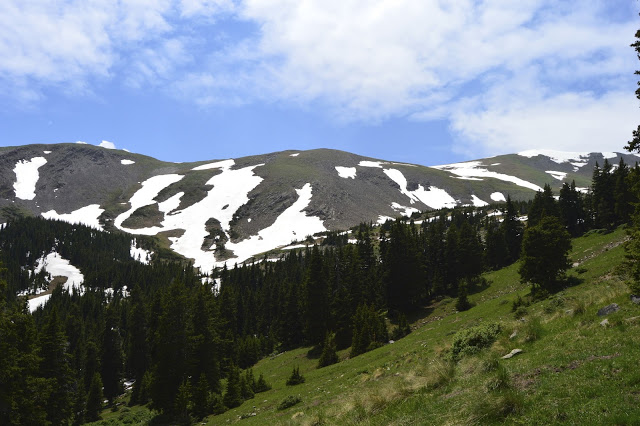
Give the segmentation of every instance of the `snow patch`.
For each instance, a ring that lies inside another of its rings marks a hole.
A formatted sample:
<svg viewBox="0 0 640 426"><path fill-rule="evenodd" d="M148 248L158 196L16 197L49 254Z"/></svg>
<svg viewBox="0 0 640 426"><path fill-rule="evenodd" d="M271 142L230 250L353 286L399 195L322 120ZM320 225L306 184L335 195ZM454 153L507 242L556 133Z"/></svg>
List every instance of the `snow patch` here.
<svg viewBox="0 0 640 426"><path fill-rule="evenodd" d="M136 209L154 203L153 198L165 187L184 178L180 175L163 175L152 178L143 183L143 187L134 194L130 201L132 208L116 218L114 225L125 232L142 235L154 235L158 232L181 229L185 231L180 237L170 237L172 250L186 257L194 260L194 265L208 271L215 266L222 266L225 262L216 262L213 251L201 249L202 243L208 234L205 225L209 218L215 218L220 222L222 230L228 234L230 228L229 224L235 212L243 205L249 201L248 193L262 182L262 178L254 174L254 169L262 164L247 167L235 170L230 169L235 163L233 159L195 167L199 170L205 170L215 168L222 168L222 173L212 177L205 185L212 187L203 200L184 209L165 216L160 226L137 229L124 228L122 224ZM282 245L293 240L289 237ZM162 205L166 209L172 205ZM175 206L176 198L171 201Z"/></svg>
<svg viewBox="0 0 640 426"><path fill-rule="evenodd" d="M394 221L395 219L389 216L379 215L377 222L377 224L383 225L381 224L383 224L389 220Z"/></svg>
<svg viewBox="0 0 640 426"><path fill-rule="evenodd" d="M554 171L545 171L545 173L549 174L554 178L561 181L565 178L567 174L566 172Z"/></svg>
<svg viewBox="0 0 640 426"><path fill-rule="evenodd" d="M48 155L49 154L53 151L43 151L43 153Z"/></svg>
<svg viewBox="0 0 640 426"><path fill-rule="evenodd" d="M184 192L179 192L168 199L162 202L158 203L159 210L164 213L167 214L179 207L181 198L184 194Z"/></svg>
<svg viewBox="0 0 640 426"><path fill-rule="evenodd" d="M411 205L418 201L434 209L438 209L446 207L453 207L457 204L456 200L452 197L444 190L432 186L426 189L420 184L415 191L409 191L407 188L407 181L402 172L396 169L383 169L384 173L400 187L400 192L409 197Z"/></svg>
<svg viewBox="0 0 640 426"><path fill-rule="evenodd" d="M272 225L258 232L258 234L237 243L227 243L226 248L232 250L237 258L233 260L239 263L248 259L257 253L267 251L277 246L284 245L293 240L300 239L313 234L326 231L321 219L313 216L308 216L303 210L309 205L312 195L312 187L310 183L306 183L301 189L295 189L298 195L298 199L278 217Z"/></svg>
<svg viewBox="0 0 640 426"><path fill-rule="evenodd" d="M494 201L498 202L502 201L506 202L506 199L504 195L500 192L495 192L490 195L490 198Z"/></svg>
<svg viewBox="0 0 640 426"><path fill-rule="evenodd" d="M356 175L356 167L347 167L335 166L335 168L341 178L350 178L355 179Z"/></svg>
<svg viewBox="0 0 640 426"><path fill-rule="evenodd" d="M87 142L81 141L76 141L76 144L87 144Z"/></svg>
<svg viewBox="0 0 640 426"><path fill-rule="evenodd" d="M363 167L382 168L382 162L380 161L360 161L358 165Z"/></svg>
<svg viewBox="0 0 640 426"><path fill-rule="evenodd" d="M149 264L153 252L142 248L137 247L137 243L135 239L132 242L130 250L130 254L133 259L141 263L145 264Z"/></svg>
<svg viewBox="0 0 640 426"><path fill-rule="evenodd" d="M518 155L530 158L540 155L549 157L553 161L559 164L564 163L570 163L577 169L587 164L591 153L587 152L570 152L550 150L528 150L518 153ZM618 153L612 152L602 152L603 158L616 158Z"/></svg>
<svg viewBox="0 0 640 426"><path fill-rule="evenodd" d="M308 247L307 246L306 244L294 244L296 245L291 245L283 247L281 247L281 250L290 250L295 249Z"/></svg>
<svg viewBox="0 0 640 426"><path fill-rule="evenodd" d="M106 149L116 149L116 148L115 144L109 141L104 140L98 145Z"/></svg>
<svg viewBox="0 0 640 426"><path fill-rule="evenodd" d="M104 211L98 204L93 204L81 208L66 214L58 214L54 209L47 212L43 212L41 215L46 219L59 220L73 224L81 224L101 230L104 228L100 225L99 218Z"/></svg>
<svg viewBox="0 0 640 426"><path fill-rule="evenodd" d="M290 157L295 157L299 156L300 153L293 153L295 154L290 154Z"/></svg>
<svg viewBox="0 0 640 426"><path fill-rule="evenodd" d="M211 169L220 168L224 169L229 168L235 164L235 161L232 159L227 159L229 160L224 160L203 165L192 168L192 170L196 171L201 170L207 170Z"/></svg>
<svg viewBox="0 0 640 426"><path fill-rule="evenodd" d="M447 165L435 166L432 167L441 170L448 171L453 174L467 178L472 177L493 178L513 183L519 186L531 189L535 191L542 191L542 188L532 183L516 177L491 171L482 167L486 167L479 161L470 161L472 162L456 163Z"/></svg>
<svg viewBox="0 0 640 426"><path fill-rule="evenodd" d="M473 206L478 207L483 207L488 205L488 203L482 200L474 194L474 195L471 196Z"/></svg>
<svg viewBox="0 0 640 426"><path fill-rule="evenodd" d="M67 278L64 288L70 292L75 288L82 294L85 291L82 285L84 281L84 277L80 270L71 264L68 260L63 258L54 251L45 256L37 261L34 271L36 274L45 269L51 277L62 276ZM42 296L31 299L28 302L29 311L33 312L39 307L48 301L51 295L47 294Z"/></svg>
<svg viewBox="0 0 640 426"><path fill-rule="evenodd" d="M122 227L122 223L127 219L138 209L145 206L156 203L153 199L161 190L170 185L180 180L185 176L175 174L153 176L142 183L142 187L133 195L129 201L131 208L127 211L121 214L115 219L114 224L116 227L127 232L138 234L154 235L163 229L157 227L134 230L126 229Z"/></svg>
<svg viewBox="0 0 640 426"><path fill-rule="evenodd" d="M407 217L411 216L414 212L420 212L420 210L412 207L406 207L399 204L400 203L392 202L391 207L396 211L401 212L403 216L407 216Z"/></svg>
<svg viewBox="0 0 640 426"><path fill-rule="evenodd" d="M130 165L135 164L135 161L127 159L122 159L121 162L122 165Z"/></svg>
<svg viewBox="0 0 640 426"><path fill-rule="evenodd" d="M13 170L16 175L16 181L13 186L15 191L16 197L25 200L32 200L36 197L35 188L39 178L39 174L38 169L48 162L44 157L35 157L30 160L21 160L17 162Z"/></svg>

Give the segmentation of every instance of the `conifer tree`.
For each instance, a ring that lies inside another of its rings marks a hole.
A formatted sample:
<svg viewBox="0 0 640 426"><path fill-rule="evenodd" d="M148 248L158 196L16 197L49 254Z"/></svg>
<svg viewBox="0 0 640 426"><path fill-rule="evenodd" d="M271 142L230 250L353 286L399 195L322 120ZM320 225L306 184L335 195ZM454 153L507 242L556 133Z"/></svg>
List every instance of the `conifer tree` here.
<svg viewBox="0 0 640 426"><path fill-rule="evenodd" d="M298 367L294 367L292 373L287 380L286 383L287 386L292 386L304 383L306 379L304 377L300 372Z"/></svg>
<svg viewBox="0 0 640 426"><path fill-rule="evenodd" d="M304 287L306 290L305 304L306 310L305 318L307 339L310 344L320 346L327 331L328 325L329 302L328 297L328 287L323 272L323 260L317 245L314 245L310 255L309 265L306 276Z"/></svg>
<svg viewBox="0 0 640 426"><path fill-rule="evenodd" d="M504 214L504 220L501 227L501 231L504 233L504 237L508 254L507 262L504 266L512 263L519 259L524 228L518 217L518 213L509 195L507 197Z"/></svg>
<svg viewBox="0 0 640 426"><path fill-rule="evenodd" d="M319 368L334 364L338 362L338 358L336 345L335 338L335 333L328 332L325 338L322 353L319 360L318 365Z"/></svg>
<svg viewBox="0 0 640 426"><path fill-rule="evenodd" d="M55 306L48 316L46 323L40 334L40 354L41 358L39 375L50 383L52 390L46 403L47 421L56 424L64 424L70 421L72 417L72 406L74 382L70 364L70 356L67 350L67 340Z"/></svg>
<svg viewBox="0 0 640 426"><path fill-rule="evenodd" d="M90 422L94 422L100 420L100 412L102 408L103 398L103 384L99 373L95 372L89 390L87 398L86 415L86 419Z"/></svg>
<svg viewBox="0 0 640 426"><path fill-rule="evenodd" d="M554 198L552 190L549 184L545 184L543 190L536 193L528 212L528 226L536 226L544 216L549 216L559 218L560 216L556 200Z"/></svg>
<svg viewBox="0 0 640 426"><path fill-rule="evenodd" d="M193 413L197 419L202 419L210 413L209 400L209 385L207 381L205 373L201 373L196 384L192 392L192 397Z"/></svg>
<svg viewBox="0 0 640 426"><path fill-rule="evenodd" d="M254 390L255 393L259 393L267 391L271 389L272 388L266 381L262 372L260 375L256 383Z"/></svg>
<svg viewBox="0 0 640 426"><path fill-rule="evenodd" d="M227 385L223 400L224 405L229 408L233 408L238 406L242 404L244 400L242 396L242 390L240 380L240 375L239 368L233 365L230 370L227 379Z"/></svg>
<svg viewBox="0 0 640 426"><path fill-rule="evenodd" d="M107 308L106 315L105 328L103 334L103 339L101 361L101 376L104 387L104 396L111 401L122 392L122 387L121 383L123 367L123 351L115 308L111 306Z"/></svg>
<svg viewBox="0 0 640 426"><path fill-rule="evenodd" d="M557 218L550 216L546 216L541 219L538 225L527 227L523 241L520 270L521 281L531 283L533 292L536 293L540 290L547 291L553 291L569 266L568 253L571 248L571 240L569 235Z"/></svg>

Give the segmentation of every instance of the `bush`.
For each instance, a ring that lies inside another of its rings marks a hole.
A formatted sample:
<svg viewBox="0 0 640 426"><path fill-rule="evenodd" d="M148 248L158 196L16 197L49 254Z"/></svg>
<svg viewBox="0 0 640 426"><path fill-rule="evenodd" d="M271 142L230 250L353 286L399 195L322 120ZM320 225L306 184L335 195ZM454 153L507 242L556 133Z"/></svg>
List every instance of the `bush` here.
<svg viewBox="0 0 640 426"><path fill-rule="evenodd" d="M294 368L291 375L287 380L286 384L287 386L291 386L301 384L305 382L305 378L301 375L299 371L299 367L294 367Z"/></svg>
<svg viewBox="0 0 640 426"><path fill-rule="evenodd" d="M278 405L278 410L284 410L297 404L303 401L302 400L299 396L291 396L291 395L287 397Z"/></svg>
<svg viewBox="0 0 640 426"><path fill-rule="evenodd" d="M263 374L261 373L256 383L254 390L255 393L259 393L267 391L271 389L271 385L268 384L264 378Z"/></svg>
<svg viewBox="0 0 640 426"><path fill-rule="evenodd" d="M495 341L501 330L500 324L496 323L491 323L473 327L457 332L454 336L451 352L453 360L458 360L464 356L477 353L482 349L488 347Z"/></svg>
<svg viewBox="0 0 640 426"><path fill-rule="evenodd" d="M543 332L543 328L540 319L535 317L529 321L525 323L523 330L523 336L525 342L532 342L538 340L541 336Z"/></svg>

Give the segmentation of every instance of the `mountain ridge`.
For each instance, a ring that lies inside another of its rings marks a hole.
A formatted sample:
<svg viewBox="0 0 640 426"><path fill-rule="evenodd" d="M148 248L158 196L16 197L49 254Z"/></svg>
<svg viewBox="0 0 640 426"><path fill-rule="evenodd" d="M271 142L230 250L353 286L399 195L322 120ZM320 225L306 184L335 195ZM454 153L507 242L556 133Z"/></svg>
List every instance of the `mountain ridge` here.
<svg viewBox="0 0 640 426"><path fill-rule="evenodd" d="M507 195L519 200L529 200L546 183L557 191L564 182L574 182L585 191L589 185L594 166L608 158L613 164L621 160L634 165L638 157L632 154L610 153L564 153L556 151L529 151L446 165L432 166L387 161L331 149L289 150L233 159L209 160L185 163L171 163L127 151L82 144L39 144L0 148L0 224L15 214L30 214L86 224L108 230L119 229L133 234L160 235L176 253L193 260L196 266L209 270L226 262L242 262L260 253L304 239L309 235L325 231L344 230L362 222L379 221L419 211L466 205L482 206L503 200Z"/></svg>

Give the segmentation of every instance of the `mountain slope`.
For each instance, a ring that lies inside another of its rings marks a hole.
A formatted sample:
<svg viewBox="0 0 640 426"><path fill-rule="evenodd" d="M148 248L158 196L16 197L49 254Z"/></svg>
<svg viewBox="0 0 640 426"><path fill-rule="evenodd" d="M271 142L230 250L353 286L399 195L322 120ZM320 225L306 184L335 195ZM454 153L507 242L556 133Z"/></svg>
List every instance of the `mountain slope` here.
<svg viewBox="0 0 640 426"><path fill-rule="evenodd" d="M175 252L194 261L195 265L207 270L225 263L241 262L261 253L326 230L342 230L366 221L377 221L417 211L462 205L481 206L504 199L508 195L515 199L528 200L547 182L557 190L565 182L575 180L578 187L587 188L594 165L607 159L616 164L621 158L634 165L637 156L614 153L590 153L527 152L456 164L432 167L378 160L336 150L287 151L228 160L187 163L168 163L138 154L87 145L54 144L0 148L0 223L17 214L25 213L83 223L109 230L117 228L133 234L162 236Z"/></svg>

